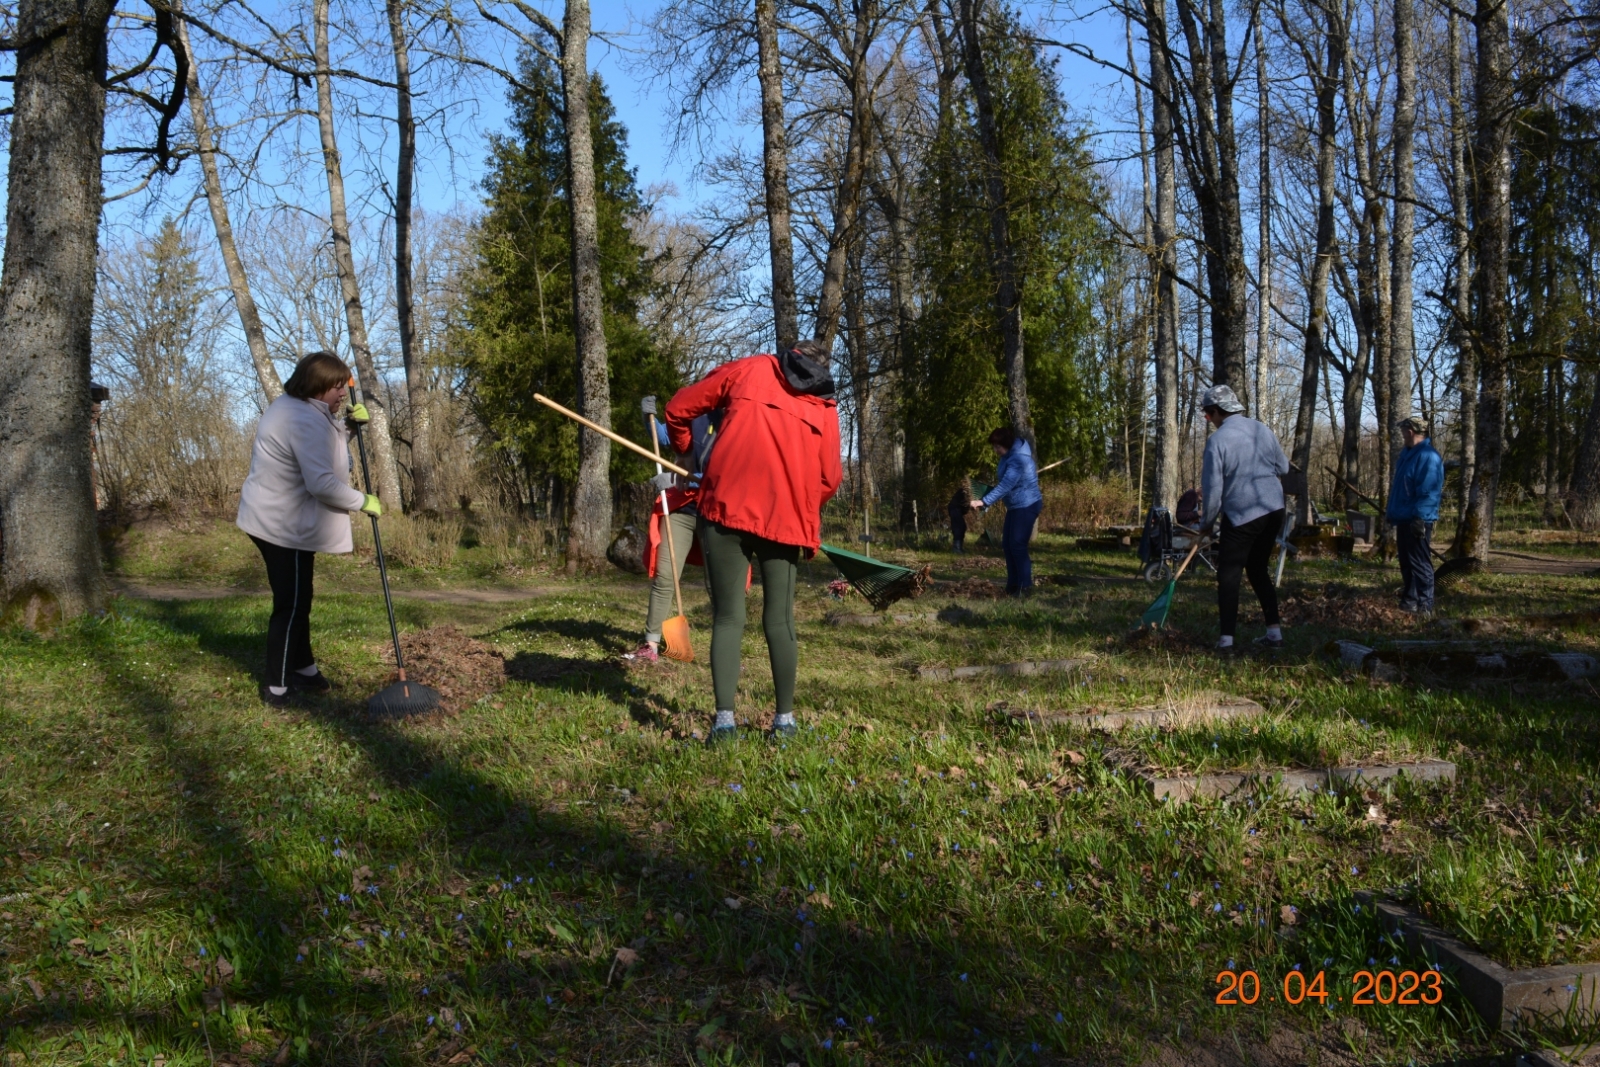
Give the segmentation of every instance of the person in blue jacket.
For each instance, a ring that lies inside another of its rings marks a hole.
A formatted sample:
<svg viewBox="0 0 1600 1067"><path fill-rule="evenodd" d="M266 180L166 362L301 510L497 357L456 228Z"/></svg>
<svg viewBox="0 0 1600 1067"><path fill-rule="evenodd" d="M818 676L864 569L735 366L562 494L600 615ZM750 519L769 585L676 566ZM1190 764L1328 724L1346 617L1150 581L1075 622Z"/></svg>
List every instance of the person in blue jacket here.
<svg viewBox="0 0 1600 1067"><path fill-rule="evenodd" d="M983 498L970 501L973 509L986 508L1003 501L1007 509L1003 526L1002 545L1007 567L1007 594L1014 596L1024 596L1033 586L1031 563L1028 547L1034 526L1042 507L1042 494L1039 487L1036 463L1029 442L1008 426L993 430L988 439L999 458L996 485Z"/></svg>
<svg viewBox="0 0 1600 1067"><path fill-rule="evenodd" d="M1431 553L1431 535L1438 516L1444 482L1444 463L1428 438L1428 423L1423 415L1413 414L1400 422L1399 427L1406 446L1398 458L1386 510L1386 518L1396 530L1399 562L1402 579L1400 605L1403 610L1428 615L1434 610L1435 576Z"/></svg>

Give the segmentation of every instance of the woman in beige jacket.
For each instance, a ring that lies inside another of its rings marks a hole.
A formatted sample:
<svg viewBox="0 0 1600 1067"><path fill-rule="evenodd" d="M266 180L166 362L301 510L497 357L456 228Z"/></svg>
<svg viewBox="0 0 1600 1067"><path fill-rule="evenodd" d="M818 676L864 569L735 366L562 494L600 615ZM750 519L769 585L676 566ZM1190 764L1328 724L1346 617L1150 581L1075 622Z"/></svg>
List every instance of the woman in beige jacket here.
<svg viewBox="0 0 1600 1067"><path fill-rule="evenodd" d="M378 498L351 488L347 426L338 418L352 377L346 364L331 353L319 352L304 356L284 386L284 394L272 402L258 422L249 473L242 488L237 525L250 536L262 554L273 594L273 607L268 630L266 679L263 699L272 706L287 706L291 689L326 691L332 687L317 667L310 645L309 618L313 592L313 568L315 552L348 553L354 549L349 512L359 510L374 516L381 514ZM367 411L359 404L348 413L349 422L366 423Z"/></svg>

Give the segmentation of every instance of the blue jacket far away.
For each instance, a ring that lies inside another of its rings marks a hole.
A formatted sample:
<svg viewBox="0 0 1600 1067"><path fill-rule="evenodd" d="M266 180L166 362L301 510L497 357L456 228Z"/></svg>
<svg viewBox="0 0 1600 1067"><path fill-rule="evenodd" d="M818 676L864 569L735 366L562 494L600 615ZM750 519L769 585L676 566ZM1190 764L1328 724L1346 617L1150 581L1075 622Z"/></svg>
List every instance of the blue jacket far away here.
<svg viewBox="0 0 1600 1067"><path fill-rule="evenodd" d="M1395 524L1419 519L1433 523L1438 517L1444 483L1444 466L1442 458L1428 439L1424 439L1402 451L1396 467L1386 511L1387 520Z"/></svg>
<svg viewBox="0 0 1600 1067"><path fill-rule="evenodd" d="M1042 501L1035 461L1030 444L1019 436L1011 448L1000 458L997 473L997 484L982 499L985 506L992 506L998 502L1004 502L1008 508L1023 508Z"/></svg>

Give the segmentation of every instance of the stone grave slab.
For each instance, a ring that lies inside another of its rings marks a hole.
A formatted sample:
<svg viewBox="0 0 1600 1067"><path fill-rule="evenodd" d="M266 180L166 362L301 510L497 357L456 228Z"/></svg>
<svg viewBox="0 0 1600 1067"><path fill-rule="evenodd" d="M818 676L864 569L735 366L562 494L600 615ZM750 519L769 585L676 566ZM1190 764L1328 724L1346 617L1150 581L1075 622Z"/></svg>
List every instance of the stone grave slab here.
<svg viewBox="0 0 1600 1067"><path fill-rule="evenodd" d="M989 677L1027 677L1041 674L1069 672L1092 663L1093 657L1074 658L962 666L957 667L921 666L916 669L919 680L939 682Z"/></svg>
<svg viewBox="0 0 1600 1067"><path fill-rule="evenodd" d="M1106 755L1107 765L1127 775L1148 789L1155 799L1181 802L1197 798L1222 799L1263 789L1282 793L1313 792L1351 787L1405 777L1414 782L1454 782L1456 775L1456 764L1432 758L1402 763L1365 764L1318 768L1283 768L1260 771L1220 772L1194 775L1168 774L1139 767L1123 752L1113 750Z"/></svg>
<svg viewBox="0 0 1600 1067"><path fill-rule="evenodd" d="M1144 706L1118 711L1045 711L1009 707L1005 712L1011 718L1046 726L1067 726L1106 732L1113 732L1133 726L1164 726L1181 727L1194 724L1257 718L1266 712L1258 702L1240 697L1211 694L1205 696L1161 705Z"/></svg>

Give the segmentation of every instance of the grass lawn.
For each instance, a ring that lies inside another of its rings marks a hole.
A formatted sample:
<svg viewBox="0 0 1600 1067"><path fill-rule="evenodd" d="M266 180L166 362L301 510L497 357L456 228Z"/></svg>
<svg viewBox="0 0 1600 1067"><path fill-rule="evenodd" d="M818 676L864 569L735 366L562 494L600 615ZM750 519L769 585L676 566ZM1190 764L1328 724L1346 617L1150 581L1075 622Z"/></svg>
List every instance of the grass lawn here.
<svg viewBox="0 0 1600 1067"><path fill-rule="evenodd" d="M1433 1062L1510 1047L1486 1031L1452 986L1437 1007L1350 1007L1356 970L1419 968L1352 899L1363 888L1405 898L1512 966L1600 959L1600 699L1591 685L1445 679L1386 686L1347 676L1320 651L1332 638L1428 637L1426 625L1375 633L1353 609L1396 584L1394 567L1326 561L1291 564L1289 585L1315 593L1278 656L1222 661L1205 652L1215 626L1210 582L1185 580L1167 642L1133 648L1122 637L1157 590L1126 577L1134 560L1042 538L1036 570L1057 580L1026 602L967 600L970 618L867 628L826 625L827 612L869 608L828 599L826 561L803 568L799 737L775 748L759 737L772 695L753 589L739 743L710 751L696 738L710 725L709 612L696 579L685 586L701 662L625 670L616 657L639 641L646 585L632 576L566 579L531 557L515 573L541 591L515 606L400 601L403 630L447 624L547 668L451 716L392 724L365 720L363 698L385 682L386 621L365 560L325 568L312 623L319 663L340 688L285 714L256 699L266 597L130 602L50 637L0 631L0 1015L6 1063L986 1063ZM1175 769L1299 766L1430 755L1459 764L1456 784L1172 805L1152 800L1102 760L1117 745ZM1109 736L1006 716L1002 702L1047 712L1148 706L1212 691L1253 698L1264 718ZM121 575L258 585L242 535L220 526L124 542ZM1444 594L1441 615L1507 617L1592 607L1600 579L1485 575ZM1091 660L1069 673L939 683L918 680L913 667L1067 658ZM466 567L402 568L401 584L449 586L506 577L490 559ZM1256 970L1265 990L1254 1006L1216 1006L1219 970ZM1597 652L1600 630L1543 630L1494 639ZM1282 1004L1284 973L1327 974L1327 1003ZM956 568L930 547L936 578L1000 577L998 558ZM1260 632L1248 591L1242 638ZM1549 1030L1557 1043L1598 1035ZM915 610L946 606L936 589Z"/></svg>

